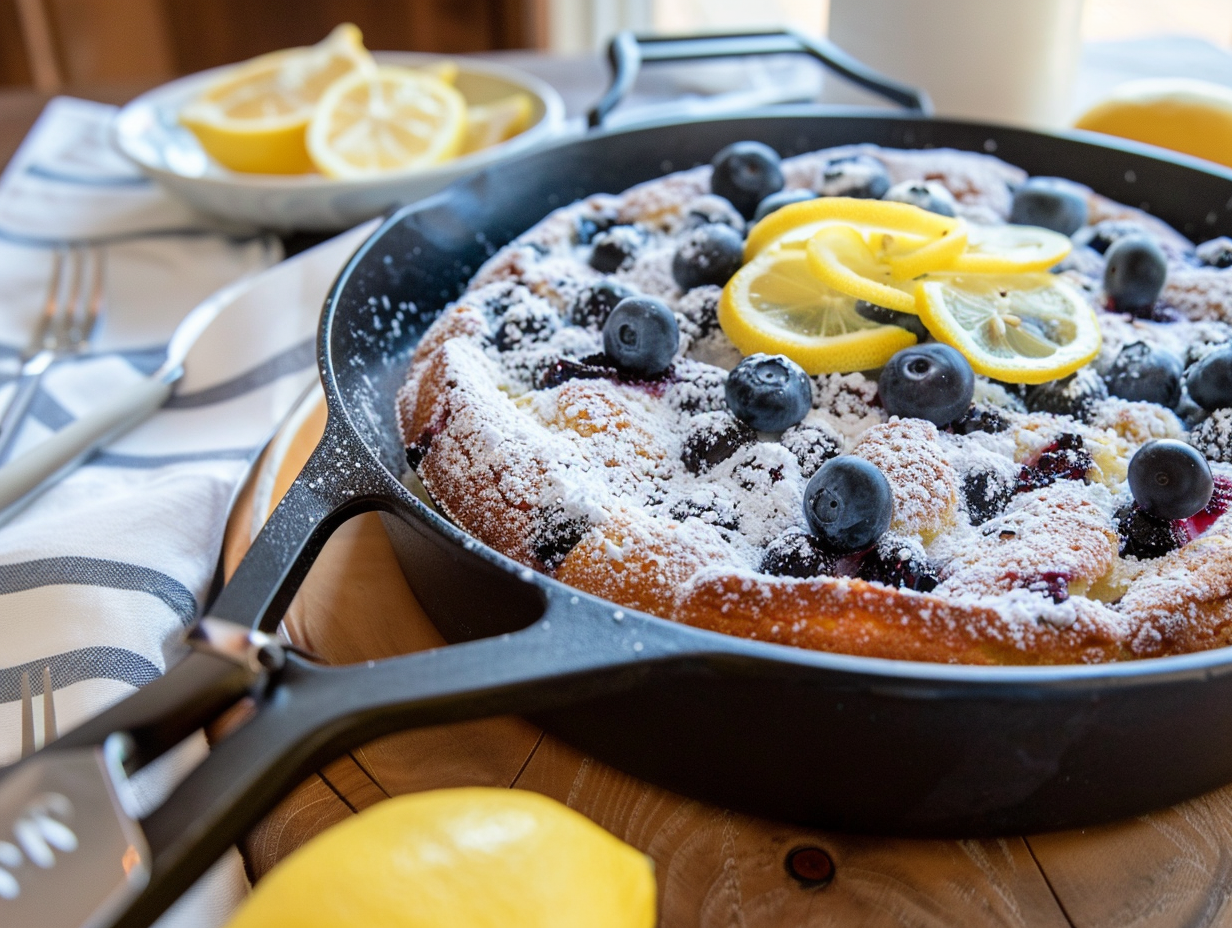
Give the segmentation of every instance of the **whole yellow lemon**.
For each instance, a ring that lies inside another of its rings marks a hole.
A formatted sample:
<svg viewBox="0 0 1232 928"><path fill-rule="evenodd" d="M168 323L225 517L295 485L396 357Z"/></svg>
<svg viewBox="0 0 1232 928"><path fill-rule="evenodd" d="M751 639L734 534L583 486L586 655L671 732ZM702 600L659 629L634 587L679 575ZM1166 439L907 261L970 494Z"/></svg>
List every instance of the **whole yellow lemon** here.
<svg viewBox="0 0 1232 928"><path fill-rule="evenodd" d="M347 928L518 928L523 925L544 928L652 928L655 922L655 883L651 860L583 816L540 794L519 790L474 787L424 792L384 801L321 834L280 863L261 882L230 923L228 928Z"/></svg>

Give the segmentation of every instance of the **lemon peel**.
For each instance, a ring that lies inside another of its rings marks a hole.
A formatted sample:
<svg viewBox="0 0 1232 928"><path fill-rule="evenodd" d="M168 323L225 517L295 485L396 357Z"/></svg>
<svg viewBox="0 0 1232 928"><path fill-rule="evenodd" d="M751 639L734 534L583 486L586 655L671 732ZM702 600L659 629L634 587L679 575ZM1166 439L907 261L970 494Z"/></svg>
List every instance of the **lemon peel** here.
<svg viewBox="0 0 1232 928"><path fill-rule="evenodd" d="M897 326L875 323L859 315L855 308L856 298L825 285L812 274L804 248L788 246L766 250L743 267L724 288L718 305L718 321L726 336L746 355L759 352L787 355L811 375L872 369L881 366L898 350L916 343L915 335Z"/></svg>
<svg viewBox="0 0 1232 928"><path fill-rule="evenodd" d="M388 799L331 828L295 851L262 879L227 928L337 928L350 925L410 928L454 928L458 926L633 928L654 928L656 884L650 859L578 813L545 796L522 790L472 787L431 791Z"/></svg>

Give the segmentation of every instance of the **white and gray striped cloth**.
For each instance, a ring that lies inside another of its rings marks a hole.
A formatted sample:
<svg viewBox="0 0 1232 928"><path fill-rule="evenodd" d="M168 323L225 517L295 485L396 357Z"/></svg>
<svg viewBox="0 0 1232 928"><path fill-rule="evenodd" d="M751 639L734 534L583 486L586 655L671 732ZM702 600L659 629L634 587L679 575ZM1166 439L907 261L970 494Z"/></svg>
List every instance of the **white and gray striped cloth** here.
<svg viewBox="0 0 1232 928"><path fill-rule="evenodd" d="M164 672L169 643L198 615L214 574L232 492L271 431L315 377L313 333L326 287L362 234L357 230L256 276L245 290L253 312L232 313L209 330L190 356L185 377L167 406L40 498L0 531L0 765L17 759L20 749L20 679L27 671L34 691L37 732L44 668L50 668L58 728L69 729ZM171 331L189 310L213 291L279 263L283 252L276 238L221 229L143 178L111 149L106 132L114 108L61 97L50 103L0 180L0 405L8 401L20 353L30 339L46 293L54 249L73 242L92 241L104 247L106 274L104 318L90 352L56 364L45 376L13 453L17 454L81 415L119 386L150 373L161 363ZM247 888L234 851L159 923L202 927L220 923ZM139 776L147 802L154 803L206 750L200 737Z"/></svg>

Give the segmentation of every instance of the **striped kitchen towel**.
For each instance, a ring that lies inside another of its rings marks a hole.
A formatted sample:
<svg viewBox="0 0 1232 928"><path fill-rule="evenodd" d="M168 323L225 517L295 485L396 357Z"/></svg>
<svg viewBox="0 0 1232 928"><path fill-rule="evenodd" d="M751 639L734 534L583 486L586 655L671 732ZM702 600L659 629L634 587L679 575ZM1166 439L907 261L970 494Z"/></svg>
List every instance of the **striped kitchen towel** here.
<svg viewBox="0 0 1232 928"><path fill-rule="evenodd" d="M163 673L172 641L199 615L214 576L228 508L235 489L268 435L314 378L314 328L328 283L364 233L359 229L260 274L283 256L277 238L220 228L147 181L110 149L106 130L114 108L60 97L50 103L0 180L0 379L11 381L46 292L54 249L70 242L99 242L105 254L105 305L102 325L91 351L54 366L45 377L13 453L17 454L86 412L110 391L157 368L174 325L195 305L215 290L252 275L235 297L253 304L219 319L195 348L175 395L162 411L106 449L0 529L0 765L17 759L20 746L20 680L28 672L39 714L44 668L50 668L57 724L63 732ZM246 889L234 851L159 923L202 926L218 924ZM138 775L140 790L152 805L198 760L206 748L200 736ZM0 403L6 402L13 386L0 386Z"/></svg>

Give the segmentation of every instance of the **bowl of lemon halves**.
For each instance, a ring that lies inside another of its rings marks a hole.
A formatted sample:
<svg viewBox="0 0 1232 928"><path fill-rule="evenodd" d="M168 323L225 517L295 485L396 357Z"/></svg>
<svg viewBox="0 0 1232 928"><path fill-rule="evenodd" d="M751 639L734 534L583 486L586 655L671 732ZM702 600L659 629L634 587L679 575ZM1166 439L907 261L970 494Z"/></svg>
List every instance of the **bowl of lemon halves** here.
<svg viewBox="0 0 1232 928"><path fill-rule="evenodd" d="M326 231L344 228L442 189L456 178L557 136L564 126L564 105L557 91L540 79L499 62L404 52L368 52L357 27L343 23L316 45L275 51L247 61L183 77L140 96L121 109L112 124L113 145L147 175L201 211L226 220L282 231Z"/></svg>

